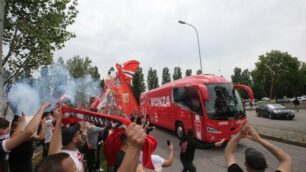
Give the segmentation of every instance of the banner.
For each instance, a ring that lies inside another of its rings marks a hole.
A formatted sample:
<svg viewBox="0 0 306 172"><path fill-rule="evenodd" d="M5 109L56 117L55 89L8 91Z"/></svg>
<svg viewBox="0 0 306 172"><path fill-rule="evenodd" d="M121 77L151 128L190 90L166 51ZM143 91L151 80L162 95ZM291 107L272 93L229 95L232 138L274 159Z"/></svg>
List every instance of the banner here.
<svg viewBox="0 0 306 172"><path fill-rule="evenodd" d="M133 77L139 66L139 62L135 60L132 60L124 63L122 67L118 64L116 64L117 72L115 75L110 73L115 71L110 71L104 88L102 92L95 102L91 105L91 109L97 111L115 115L121 115L125 114L125 115L129 116L133 113L139 113L139 108L137 102L133 93L130 86Z"/></svg>

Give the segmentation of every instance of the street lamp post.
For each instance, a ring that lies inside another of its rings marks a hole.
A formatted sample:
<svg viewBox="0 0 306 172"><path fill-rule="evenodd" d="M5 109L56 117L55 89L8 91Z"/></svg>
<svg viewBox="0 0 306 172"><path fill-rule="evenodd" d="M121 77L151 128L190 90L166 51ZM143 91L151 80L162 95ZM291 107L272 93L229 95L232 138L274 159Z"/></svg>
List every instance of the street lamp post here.
<svg viewBox="0 0 306 172"><path fill-rule="evenodd" d="M192 25L183 21L179 20L178 23L183 24L185 24L191 26L196 32L197 40L198 44L198 48L200 63L200 68L202 73L203 73L202 66L201 54L200 47L200 43L199 39L198 32L195 26Z"/></svg>

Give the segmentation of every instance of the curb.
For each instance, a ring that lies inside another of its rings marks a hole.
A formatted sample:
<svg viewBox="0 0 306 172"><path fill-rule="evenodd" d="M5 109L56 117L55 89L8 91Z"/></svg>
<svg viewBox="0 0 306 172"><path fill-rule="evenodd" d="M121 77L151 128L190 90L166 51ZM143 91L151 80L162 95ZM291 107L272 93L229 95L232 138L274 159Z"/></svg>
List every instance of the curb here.
<svg viewBox="0 0 306 172"><path fill-rule="evenodd" d="M259 135L263 138L279 142L288 144L301 147L306 148L306 143L299 142L290 140L288 140L280 138L267 135L261 134L259 132Z"/></svg>

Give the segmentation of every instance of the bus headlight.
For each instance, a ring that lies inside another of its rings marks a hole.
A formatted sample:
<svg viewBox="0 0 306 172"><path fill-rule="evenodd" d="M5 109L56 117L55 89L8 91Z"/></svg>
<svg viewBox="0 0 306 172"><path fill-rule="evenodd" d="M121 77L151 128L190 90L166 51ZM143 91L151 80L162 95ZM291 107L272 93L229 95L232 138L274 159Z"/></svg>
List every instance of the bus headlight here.
<svg viewBox="0 0 306 172"><path fill-rule="evenodd" d="M221 133L221 131L211 127L207 127L207 131L209 132L216 133Z"/></svg>

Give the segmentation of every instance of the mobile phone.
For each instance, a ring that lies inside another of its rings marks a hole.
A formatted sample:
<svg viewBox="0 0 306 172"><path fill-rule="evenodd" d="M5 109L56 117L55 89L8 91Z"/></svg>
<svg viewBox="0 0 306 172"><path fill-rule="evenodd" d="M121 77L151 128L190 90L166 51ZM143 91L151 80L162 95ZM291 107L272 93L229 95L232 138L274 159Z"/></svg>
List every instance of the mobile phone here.
<svg viewBox="0 0 306 172"><path fill-rule="evenodd" d="M167 140L168 147L171 143L170 140Z"/></svg>

